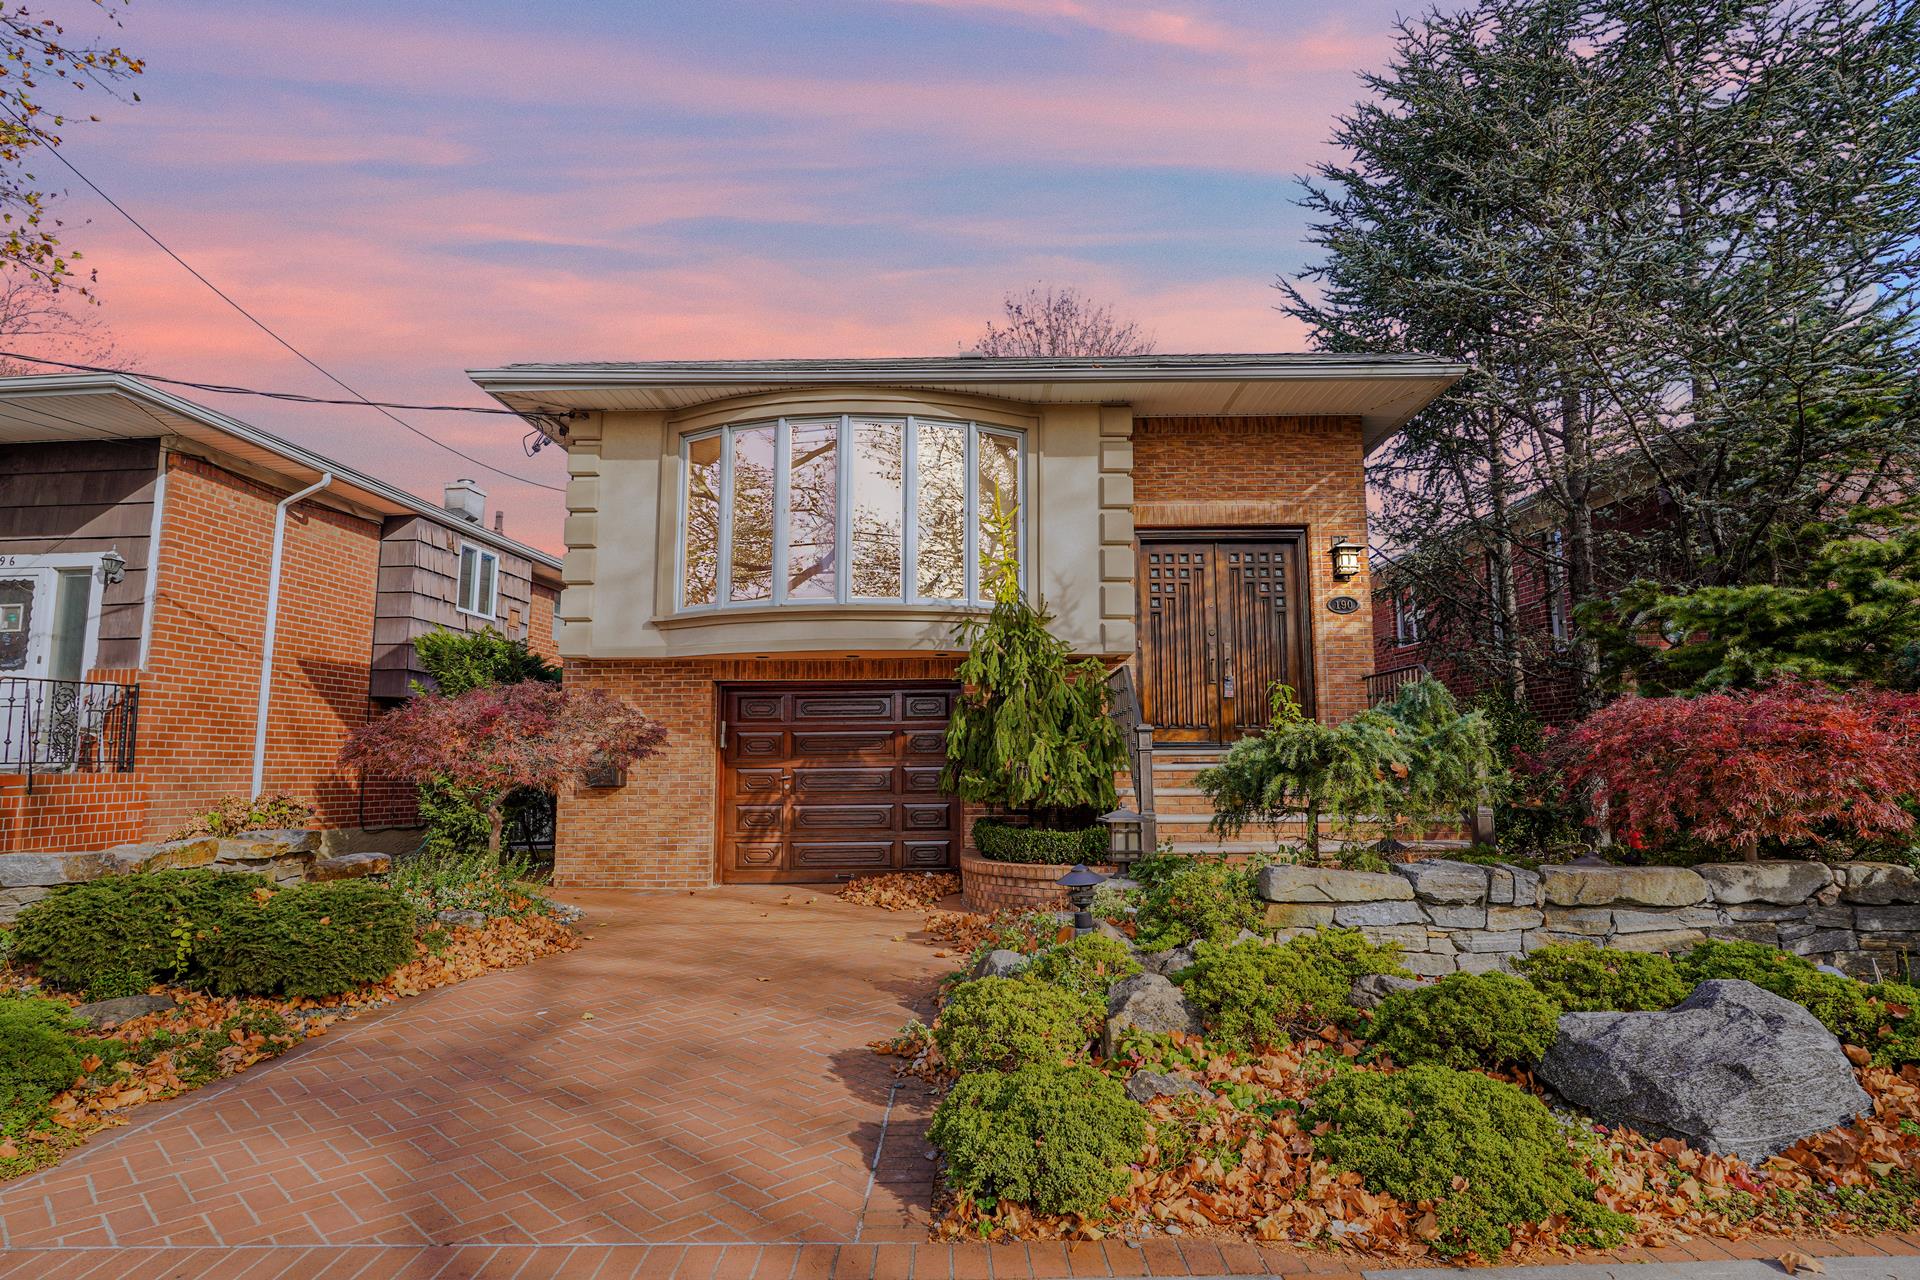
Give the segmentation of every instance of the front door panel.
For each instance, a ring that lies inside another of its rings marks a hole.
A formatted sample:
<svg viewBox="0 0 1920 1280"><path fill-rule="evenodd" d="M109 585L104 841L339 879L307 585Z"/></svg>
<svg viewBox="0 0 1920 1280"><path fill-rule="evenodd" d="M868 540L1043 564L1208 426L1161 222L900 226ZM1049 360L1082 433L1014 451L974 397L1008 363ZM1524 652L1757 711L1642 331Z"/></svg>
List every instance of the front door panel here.
<svg viewBox="0 0 1920 1280"><path fill-rule="evenodd" d="M1223 743L1265 727L1270 717L1270 690L1275 683L1290 685L1310 715L1313 701L1306 659L1306 621L1302 607L1300 545L1296 539L1143 540L1136 561L1140 587L1140 665L1142 716L1153 727L1156 741Z"/></svg>

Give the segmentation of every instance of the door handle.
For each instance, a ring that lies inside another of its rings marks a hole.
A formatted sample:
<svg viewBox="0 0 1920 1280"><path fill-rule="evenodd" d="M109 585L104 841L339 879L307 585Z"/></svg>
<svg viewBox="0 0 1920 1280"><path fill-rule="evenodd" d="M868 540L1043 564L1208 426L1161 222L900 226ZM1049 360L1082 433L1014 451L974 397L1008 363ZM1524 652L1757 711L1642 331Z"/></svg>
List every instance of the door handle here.
<svg viewBox="0 0 1920 1280"><path fill-rule="evenodd" d="M1214 628L1208 628L1206 632L1206 657L1210 680L1218 681L1219 676L1219 665L1216 632Z"/></svg>

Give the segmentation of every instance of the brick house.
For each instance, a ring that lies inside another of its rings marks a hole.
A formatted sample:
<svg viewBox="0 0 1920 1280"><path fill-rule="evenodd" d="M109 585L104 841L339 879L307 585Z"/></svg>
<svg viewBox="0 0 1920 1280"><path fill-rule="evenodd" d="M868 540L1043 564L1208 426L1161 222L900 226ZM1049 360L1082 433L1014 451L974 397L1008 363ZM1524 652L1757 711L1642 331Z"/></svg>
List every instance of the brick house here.
<svg viewBox="0 0 1920 1280"><path fill-rule="evenodd" d="M285 790L316 807L322 826L352 831L413 824L412 788L355 780L333 763L347 733L406 693L419 673L411 641L436 625L473 630L489 624L553 657L553 615L560 588L559 562L485 524L482 492L469 480L448 486L446 506L436 505L126 375L0 377L0 852L89 849L164 836L221 798Z"/></svg>
<svg viewBox="0 0 1920 1280"><path fill-rule="evenodd" d="M1017 555L1026 587L1051 609L1054 631L1078 652L1132 667L1141 711L1172 767L1194 767L1267 720L1269 686L1287 682L1311 714L1335 722L1363 708L1374 654L1367 568L1364 456L1465 371L1438 359L1312 355L913 359L518 365L473 373L480 387L521 412L571 416L563 433L570 473L558 639L569 684L609 687L661 720L671 733L664 755L638 764L626 784L562 799L555 871L561 885L666 888L729 882L827 881L865 871L953 867L971 818L939 786L962 620L982 612L981 558L1002 549ZM1163 835L1203 832L1205 812L1172 813L1161 804Z"/></svg>

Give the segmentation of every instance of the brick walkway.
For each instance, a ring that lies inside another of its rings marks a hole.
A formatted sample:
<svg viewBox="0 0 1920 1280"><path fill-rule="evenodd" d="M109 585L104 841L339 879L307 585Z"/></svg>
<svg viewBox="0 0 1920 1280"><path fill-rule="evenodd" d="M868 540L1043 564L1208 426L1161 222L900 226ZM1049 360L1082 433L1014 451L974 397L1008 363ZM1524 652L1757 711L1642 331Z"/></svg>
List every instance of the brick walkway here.
<svg viewBox="0 0 1920 1280"><path fill-rule="evenodd" d="M0 1187L0 1277L548 1277L1035 1277L1081 1275L1353 1274L1363 1262L1229 1244L1159 1239L1138 1250L1117 1245L939 1246L926 1244L933 1171L923 1138L929 1104L923 1085L897 1082L864 1044L925 1010L934 979L950 965L908 934L917 918L848 907L817 891L736 888L685 895L578 894L592 941L578 951L432 993L352 1023L272 1064L139 1113L131 1126L102 1135L58 1168ZM1890 1237L1801 1247L1823 1253L1920 1255L1920 1239ZM1673 1261L1777 1256L1778 1249L1700 1244L1650 1255Z"/></svg>

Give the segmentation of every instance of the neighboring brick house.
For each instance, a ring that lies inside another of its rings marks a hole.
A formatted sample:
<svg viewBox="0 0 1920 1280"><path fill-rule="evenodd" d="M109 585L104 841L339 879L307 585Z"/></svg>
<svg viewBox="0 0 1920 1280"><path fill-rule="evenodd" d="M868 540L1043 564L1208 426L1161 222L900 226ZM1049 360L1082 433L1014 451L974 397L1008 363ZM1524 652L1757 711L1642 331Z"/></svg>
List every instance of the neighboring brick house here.
<svg viewBox="0 0 1920 1280"><path fill-rule="evenodd" d="M570 477L558 638L569 684L609 687L665 723L665 753L636 765L625 785L562 798L556 878L568 886L697 887L717 882L826 881L865 871L954 866L973 817L939 787L962 621L982 613L981 558L998 538L994 496L1011 515L1025 586L1051 610L1054 632L1079 653L1134 667L1143 717L1181 763L1210 760L1226 742L1266 724L1272 684L1291 684L1310 713L1332 722L1361 710L1373 657L1363 458L1465 370L1424 357L1226 355L1034 359L979 358L523 365L474 373L480 387L520 412L565 416Z"/></svg>
<svg viewBox="0 0 1920 1280"><path fill-rule="evenodd" d="M165 835L222 798L285 790L316 807L321 824L338 830L414 824L411 787L356 780L334 763L348 732L402 696L419 673L411 641L436 625L472 630L490 624L552 658L559 562L485 525L477 485L457 481L442 508L126 375L0 378L0 852L88 849ZM275 614L264 740L257 740L270 600ZM272 589L276 522L283 530L277 593Z"/></svg>

